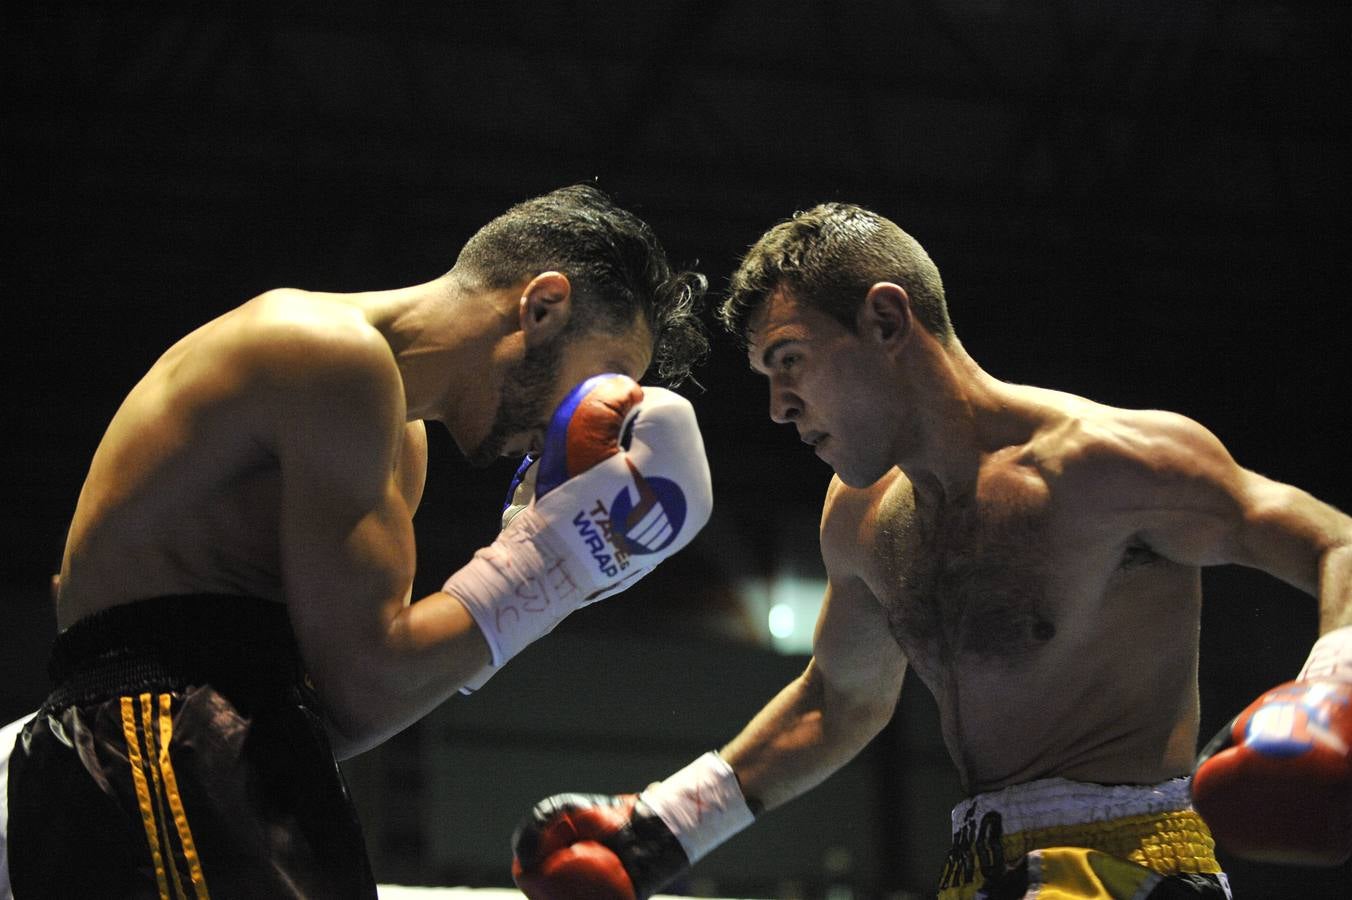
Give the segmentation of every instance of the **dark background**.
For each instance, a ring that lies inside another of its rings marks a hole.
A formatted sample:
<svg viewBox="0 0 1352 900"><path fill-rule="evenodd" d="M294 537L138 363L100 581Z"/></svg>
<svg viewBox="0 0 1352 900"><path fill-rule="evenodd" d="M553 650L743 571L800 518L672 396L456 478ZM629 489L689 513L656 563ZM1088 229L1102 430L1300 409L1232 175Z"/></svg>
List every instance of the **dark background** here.
<svg viewBox="0 0 1352 900"><path fill-rule="evenodd" d="M448 269L465 238L508 204L569 182L594 181L653 224L676 262L698 265L721 288L740 251L774 221L826 198L859 202L890 216L924 243L943 271L954 321L966 347L992 374L1125 406L1175 409L1204 421L1244 464L1349 509L1346 278L1349 267L1349 18L1341 3L1211 2L698 2L419 3L7 3L3 15L3 282L4 450L0 720L32 708L44 695L43 661L54 626L45 592L88 460L120 398L166 346L187 330L269 287L368 290L426 281ZM587 610L560 628L561 640L621 648L580 677L514 685L595 724L582 695L597 678L620 695L647 642L689 641L691 657L726 666L702 708L677 662L646 689L686 698L681 715L736 725L774 689L738 690L780 665L730 598L740 576L819 571L812 539L828 470L765 416L766 393L732 342L721 341L694 390L717 483L716 519L692 549L623 600ZM1225 569L1208 572L1203 644L1204 734L1263 689L1295 674L1315 634L1314 603L1266 576ZM490 536L508 468L472 472L438 430L420 530L419 589L430 590ZM858 763L878 782L866 820L878 863L853 879L856 896L927 890L939 861L898 838L915 830L943 839L947 822L913 813L894 754L873 748ZM427 815L401 826L373 799L367 822L381 878L489 884L506 870L430 869L391 848L428 846ZM1248 866L1226 859L1241 897L1337 896L1349 876ZM438 766L418 727L353 769L359 796L377 797L404 773ZM879 742L935 748L928 706L910 684L903 716ZM750 875L715 886L790 895L825 891L826 875L781 885ZM526 727L483 731L485 743L531 740ZM950 803L951 785L936 774L934 808ZM484 711L508 689L472 700Z"/></svg>

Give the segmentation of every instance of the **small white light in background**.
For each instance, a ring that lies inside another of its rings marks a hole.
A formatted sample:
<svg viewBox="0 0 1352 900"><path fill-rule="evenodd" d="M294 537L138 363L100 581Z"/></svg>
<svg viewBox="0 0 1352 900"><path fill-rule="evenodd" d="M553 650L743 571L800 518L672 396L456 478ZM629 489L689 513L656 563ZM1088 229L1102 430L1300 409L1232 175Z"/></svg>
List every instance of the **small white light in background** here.
<svg viewBox="0 0 1352 900"><path fill-rule="evenodd" d="M740 593L747 610L761 623L761 636L772 649L782 654L807 655L812 652L814 624L818 617L826 588L825 579L780 574L767 579L749 579L741 584Z"/></svg>

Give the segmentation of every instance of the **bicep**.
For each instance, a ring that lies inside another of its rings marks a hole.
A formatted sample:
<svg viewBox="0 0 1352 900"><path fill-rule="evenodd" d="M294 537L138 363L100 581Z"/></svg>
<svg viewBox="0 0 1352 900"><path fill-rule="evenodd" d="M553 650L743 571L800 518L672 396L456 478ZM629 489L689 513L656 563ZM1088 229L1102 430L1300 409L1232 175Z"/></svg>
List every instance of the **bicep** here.
<svg viewBox="0 0 1352 900"><path fill-rule="evenodd" d="M428 455L425 424L419 420L410 423L406 426L401 450L396 468L396 477L400 494L404 499L410 514L418 508L424 490Z"/></svg>
<svg viewBox="0 0 1352 900"><path fill-rule="evenodd" d="M370 504L343 503L331 493L325 495L305 479L292 476L292 490L285 491L281 523L282 565L287 601L302 641L313 646L344 646L361 637L377 638L380 629L407 599L413 568L413 534L406 503L392 484Z"/></svg>
<svg viewBox="0 0 1352 900"><path fill-rule="evenodd" d="M345 741L361 739L370 729L372 714L395 687L385 664L390 637L390 624L408 602L413 572L413 534L406 507L393 483L382 498L363 511L313 490L306 479L293 477L283 504L281 534L284 582L288 611L307 670L322 697L329 721Z"/></svg>
<svg viewBox="0 0 1352 900"><path fill-rule="evenodd" d="M1263 570L1313 595L1318 595L1321 563L1327 551L1348 541L1352 534L1352 519L1300 489L1251 473L1246 473L1241 504L1242 513L1231 540L1230 561Z"/></svg>
<svg viewBox="0 0 1352 900"><path fill-rule="evenodd" d="M877 714L890 716L900 690L907 662L891 631L886 612L861 573L861 548L872 544L870 531L877 514L873 492L850 489L833 477L823 508L820 532L822 557L827 571L827 587L814 634L811 674L820 681L828 699L837 698L837 704L872 706Z"/></svg>
<svg viewBox="0 0 1352 900"><path fill-rule="evenodd" d="M813 664L829 705L868 710L874 717L886 719L890 716L900 692L906 667L906 658L891 633L883 606L861 578L836 576L829 581L814 635Z"/></svg>
<svg viewBox="0 0 1352 900"><path fill-rule="evenodd" d="M289 383L273 419L273 447L281 473L280 551L287 604L307 664L320 688L341 704L341 692L363 678L363 660L375 660L387 624L407 600L414 560L411 516L394 474L394 462L403 432L402 399L397 377L378 354L373 356L358 348L347 358L318 365Z"/></svg>

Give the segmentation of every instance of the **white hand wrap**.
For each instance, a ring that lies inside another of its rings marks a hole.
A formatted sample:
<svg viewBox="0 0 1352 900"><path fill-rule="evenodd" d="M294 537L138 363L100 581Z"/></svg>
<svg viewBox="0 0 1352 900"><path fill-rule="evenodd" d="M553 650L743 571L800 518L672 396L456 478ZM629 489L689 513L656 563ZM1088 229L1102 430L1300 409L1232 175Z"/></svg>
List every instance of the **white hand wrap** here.
<svg viewBox="0 0 1352 900"><path fill-rule="evenodd" d="M477 552L471 562L447 579L443 591L458 598L478 624L491 650L492 662L465 687L476 690L509 659L550 630L574 610L628 588L660 562L684 547L707 522L712 510L711 477L693 408L687 400L665 389L648 387L637 410L630 447L562 483L515 514L493 543Z"/></svg>
<svg viewBox="0 0 1352 900"><path fill-rule="evenodd" d="M1316 641L1308 658L1297 679L1304 680L1316 678L1331 678L1352 683L1352 626L1344 626L1325 634Z"/></svg>
<svg viewBox="0 0 1352 900"><path fill-rule="evenodd" d="M716 753L710 751L656 786L640 794L640 799L660 817L680 843L690 863L694 863L753 822L754 818L731 766Z"/></svg>

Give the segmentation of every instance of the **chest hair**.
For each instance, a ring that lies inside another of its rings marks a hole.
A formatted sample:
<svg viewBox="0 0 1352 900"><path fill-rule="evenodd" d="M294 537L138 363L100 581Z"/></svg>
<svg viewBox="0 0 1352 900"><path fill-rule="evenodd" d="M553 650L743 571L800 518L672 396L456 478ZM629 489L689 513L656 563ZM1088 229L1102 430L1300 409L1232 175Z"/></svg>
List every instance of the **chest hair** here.
<svg viewBox="0 0 1352 900"><path fill-rule="evenodd" d="M1045 516L1035 499L1024 496L979 498L970 494L946 498L930 506L919 506L909 498L881 510L878 558L886 586L884 602L892 635L917 665L950 663L960 655L972 655L982 659L1015 661L1052 641L1058 628L1048 600Z"/></svg>

